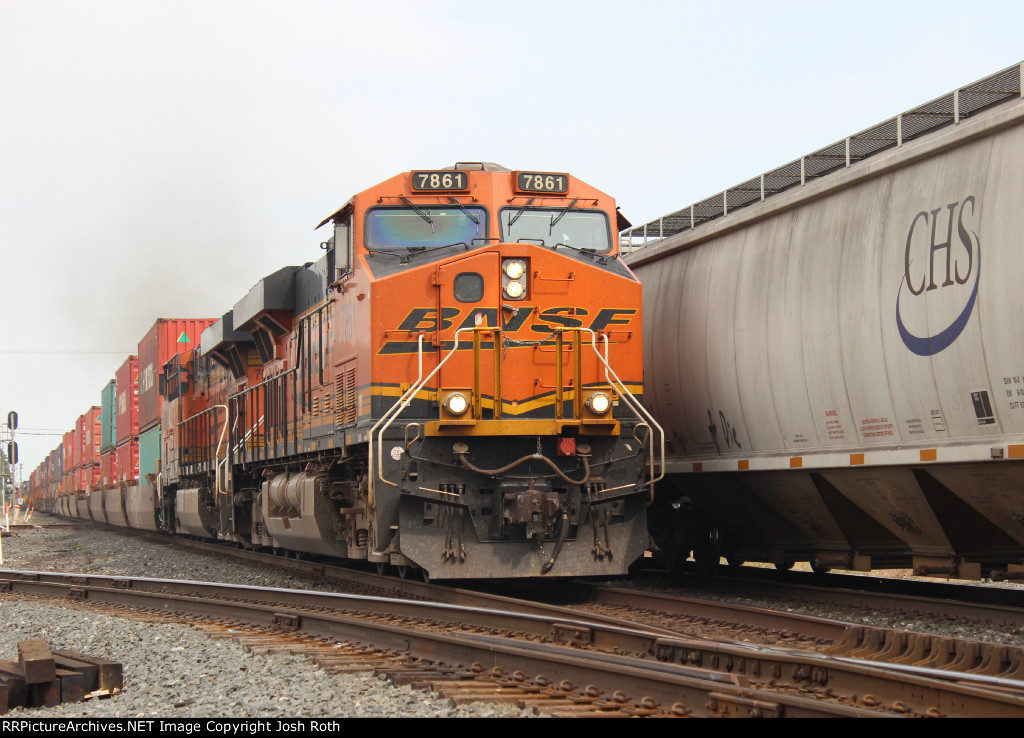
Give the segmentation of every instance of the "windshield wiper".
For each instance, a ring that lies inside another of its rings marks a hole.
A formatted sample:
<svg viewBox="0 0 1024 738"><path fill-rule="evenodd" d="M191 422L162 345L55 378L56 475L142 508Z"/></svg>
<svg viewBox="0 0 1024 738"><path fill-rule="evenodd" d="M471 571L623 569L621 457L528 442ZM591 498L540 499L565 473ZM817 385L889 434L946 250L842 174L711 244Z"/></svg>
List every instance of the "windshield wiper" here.
<svg viewBox="0 0 1024 738"><path fill-rule="evenodd" d="M527 208L534 202L535 198L530 198L514 217L509 220L507 227L510 229L513 224L521 217Z"/></svg>
<svg viewBox="0 0 1024 738"><path fill-rule="evenodd" d="M433 221L427 214L422 211L406 197L402 197L402 200L418 215L429 224L431 225L431 232L433 232Z"/></svg>
<svg viewBox="0 0 1024 738"><path fill-rule="evenodd" d="M401 263L409 263L416 256L422 253L427 252L433 253L439 250L455 246L462 245L467 252L470 246L464 242L455 242L435 247L417 246L412 246L406 247L408 252L405 256L401 257Z"/></svg>
<svg viewBox="0 0 1024 738"><path fill-rule="evenodd" d="M452 203L456 204L463 214L465 214L474 224L479 225L480 221L478 217L475 216L466 209L461 202L459 202L455 197L451 196L449 198Z"/></svg>
<svg viewBox="0 0 1024 738"><path fill-rule="evenodd" d="M549 228L553 229L553 228L570 209L578 202L578 198L575 199L564 209L555 217L553 213L552 218L550 223Z"/></svg>
<svg viewBox="0 0 1024 738"><path fill-rule="evenodd" d="M596 249L592 248L582 248L563 243L556 243L552 248L553 251L561 246L585 255L591 258L601 264L607 264L607 257L597 253Z"/></svg>
<svg viewBox="0 0 1024 738"><path fill-rule="evenodd" d="M378 254L383 255L387 255L391 256L400 257L400 255L390 250L380 250L368 248L366 250L369 255L376 255Z"/></svg>

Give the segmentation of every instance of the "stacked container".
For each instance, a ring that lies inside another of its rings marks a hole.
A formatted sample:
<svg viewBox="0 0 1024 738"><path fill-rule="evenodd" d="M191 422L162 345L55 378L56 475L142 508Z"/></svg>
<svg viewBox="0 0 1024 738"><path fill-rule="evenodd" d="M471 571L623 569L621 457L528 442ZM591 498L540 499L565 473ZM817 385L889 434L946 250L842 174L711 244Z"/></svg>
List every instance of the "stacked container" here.
<svg viewBox="0 0 1024 738"><path fill-rule="evenodd" d="M74 429L64 434L62 448L62 472L61 477L63 494L68 495L74 493L75 489L73 474L76 464L74 459L75 437Z"/></svg>
<svg viewBox="0 0 1024 738"><path fill-rule="evenodd" d="M138 479L138 444L139 430L138 407L139 397L138 374L138 357L133 355L124 362L115 375L115 456L113 470L113 478L118 482L124 481L130 484Z"/></svg>
<svg viewBox="0 0 1024 738"><path fill-rule="evenodd" d="M80 417L76 425L77 439L79 446L77 461L78 475L77 490L85 491L97 488L101 473L100 458L100 450L102 433L100 416L101 410L99 406L94 406Z"/></svg>
<svg viewBox="0 0 1024 738"><path fill-rule="evenodd" d="M164 364L173 356L195 348L204 329L214 323L216 319L159 319L139 343L138 366L138 382L139 396L138 413L139 435L139 477L143 479L149 474L155 474L159 472L158 463L160 458L161 438L160 422L162 403L161 389Z"/></svg>
<svg viewBox="0 0 1024 738"><path fill-rule="evenodd" d="M101 427L100 458L100 486L106 488L112 483L113 475L116 428L116 383L113 378L101 391L101 413L100 417Z"/></svg>

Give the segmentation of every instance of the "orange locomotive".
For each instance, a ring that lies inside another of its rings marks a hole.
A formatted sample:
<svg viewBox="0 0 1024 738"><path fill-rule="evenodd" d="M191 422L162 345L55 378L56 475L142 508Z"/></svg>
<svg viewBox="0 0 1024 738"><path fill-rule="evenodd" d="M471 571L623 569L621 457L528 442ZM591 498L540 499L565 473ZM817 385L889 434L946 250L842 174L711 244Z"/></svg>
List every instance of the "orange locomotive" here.
<svg viewBox="0 0 1024 738"><path fill-rule="evenodd" d="M321 224L334 226L321 261L270 274L203 334L199 351L174 357L164 369L163 456L157 488L159 526L177 532L333 557L361 559L439 579L496 577L610 575L623 573L647 546L646 511L661 433L637 400L642 386L641 285L619 258L614 199L567 174L510 171L492 164L460 164L451 169L406 172L358 194Z"/></svg>

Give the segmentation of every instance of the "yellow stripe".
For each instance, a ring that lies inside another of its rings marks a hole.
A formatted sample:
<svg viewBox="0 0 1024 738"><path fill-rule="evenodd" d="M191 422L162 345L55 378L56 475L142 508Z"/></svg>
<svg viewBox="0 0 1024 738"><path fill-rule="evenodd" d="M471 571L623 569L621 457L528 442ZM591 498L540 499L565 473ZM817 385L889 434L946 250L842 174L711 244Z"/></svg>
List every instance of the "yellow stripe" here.
<svg viewBox="0 0 1024 738"><path fill-rule="evenodd" d="M515 406L506 401L502 401L502 414L519 415L542 408L553 406L556 400L555 395L552 394L546 397L538 397L523 401L518 401ZM400 388L392 386L383 386L377 385L372 388L372 396L400 398L405 392ZM438 398L436 390L428 390L424 389L417 393L413 399L436 402ZM642 391L642 384L633 383L624 385L631 393L636 394ZM493 410L493 401L485 398L484 407ZM570 401L574 398L573 392L568 390L565 394L565 400Z"/></svg>

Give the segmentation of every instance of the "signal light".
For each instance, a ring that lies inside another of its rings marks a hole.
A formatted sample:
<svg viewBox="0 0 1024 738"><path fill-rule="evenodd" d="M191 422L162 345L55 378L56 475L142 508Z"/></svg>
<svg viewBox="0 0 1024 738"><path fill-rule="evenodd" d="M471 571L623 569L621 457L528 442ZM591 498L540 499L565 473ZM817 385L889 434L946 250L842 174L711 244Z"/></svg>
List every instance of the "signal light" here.
<svg viewBox="0 0 1024 738"><path fill-rule="evenodd" d="M448 413L458 416L463 414L469 409L469 400L465 395L459 392L453 392L447 396L444 402L444 406Z"/></svg>
<svg viewBox="0 0 1024 738"><path fill-rule="evenodd" d="M601 392L597 392L590 395L586 402L587 408L593 413L597 415L603 415L607 413L611 406L611 398L605 393Z"/></svg>

